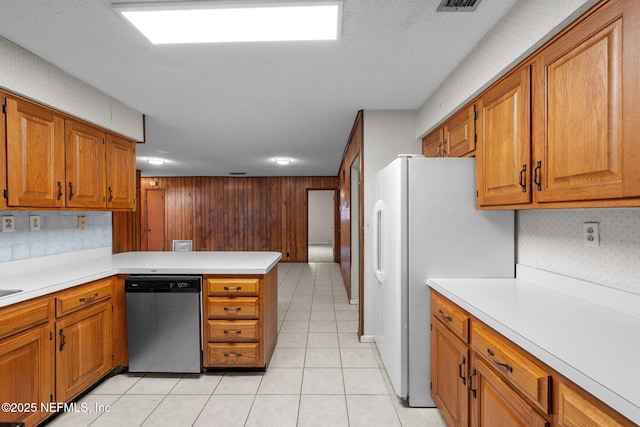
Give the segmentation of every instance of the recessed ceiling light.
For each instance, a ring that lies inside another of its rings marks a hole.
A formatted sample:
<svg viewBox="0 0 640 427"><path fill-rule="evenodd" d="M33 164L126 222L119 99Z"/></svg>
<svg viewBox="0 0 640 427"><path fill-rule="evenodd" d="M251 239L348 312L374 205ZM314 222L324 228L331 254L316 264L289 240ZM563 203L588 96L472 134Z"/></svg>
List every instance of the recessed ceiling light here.
<svg viewBox="0 0 640 427"><path fill-rule="evenodd" d="M252 1L223 2L213 1L189 2L125 3L115 3L111 6L126 18L154 44L275 41L312 40L336 40L340 35L342 14L342 1L333 1L291 2L278 1L269 3Z"/></svg>
<svg viewBox="0 0 640 427"><path fill-rule="evenodd" d="M288 165L291 163L291 159L287 158L278 158L274 159L274 161L276 164L284 166L284 165Z"/></svg>
<svg viewBox="0 0 640 427"><path fill-rule="evenodd" d="M154 165L162 165L166 163L167 162L165 159L157 158L148 158L146 159L147 163Z"/></svg>

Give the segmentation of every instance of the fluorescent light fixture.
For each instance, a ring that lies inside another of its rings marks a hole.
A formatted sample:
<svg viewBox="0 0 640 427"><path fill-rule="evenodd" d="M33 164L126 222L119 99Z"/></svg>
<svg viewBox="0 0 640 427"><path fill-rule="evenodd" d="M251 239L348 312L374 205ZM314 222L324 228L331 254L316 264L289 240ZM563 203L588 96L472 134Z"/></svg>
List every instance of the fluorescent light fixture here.
<svg viewBox="0 0 640 427"><path fill-rule="evenodd" d="M277 158L273 161L277 164L283 166L289 165L291 163L291 159L287 158Z"/></svg>
<svg viewBox="0 0 640 427"><path fill-rule="evenodd" d="M146 159L147 163L154 165L162 165L166 163L167 162L165 159L157 158L148 158Z"/></svg>
<svg viewBox="0 0 640 427"><path fill-rule="evenodd" d="M272 2L240 1L231 2L209 1L194 2L119 3L111 6L128 20L154 44L281 41L337 40L340 34L342 23L342 1L280 1Z"/></svg>

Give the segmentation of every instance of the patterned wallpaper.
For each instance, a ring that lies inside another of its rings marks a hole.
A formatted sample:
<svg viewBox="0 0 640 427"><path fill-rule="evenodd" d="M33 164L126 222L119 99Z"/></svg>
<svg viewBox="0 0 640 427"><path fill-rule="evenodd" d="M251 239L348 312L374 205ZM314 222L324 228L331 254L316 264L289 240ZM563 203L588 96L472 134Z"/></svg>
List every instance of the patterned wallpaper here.
<svg viewBox="0 0 640 427"><path fill-rule="evenodd" d="M0 211L0 217L12 216L14 220L14 232L0 232L0 263L85 250L108 247L112 247L112 217L111 212L53 211ZM40 230L30 231L30 215L39 215ZM78 219L81 215L87 218L87 228L83 230L77 229Z"/></svg>
<svg viewBox="0 0 640 427"><path fill-rule="evenodd" d="M4 88L54 108L139 141L143 139L142 115L106 94L81 81L19 46L4 38L0 37L0 87Z"/></svg>
<svg viewBox="0 0 640 427"><path fill-rule="evenodd" d="M517 212L517 263L554 272L634 293L640 294L640 208L617 208L615 209L582 209L521 211ZM600 246L588 246L583 243L583 222L599 222Z"/></svg>

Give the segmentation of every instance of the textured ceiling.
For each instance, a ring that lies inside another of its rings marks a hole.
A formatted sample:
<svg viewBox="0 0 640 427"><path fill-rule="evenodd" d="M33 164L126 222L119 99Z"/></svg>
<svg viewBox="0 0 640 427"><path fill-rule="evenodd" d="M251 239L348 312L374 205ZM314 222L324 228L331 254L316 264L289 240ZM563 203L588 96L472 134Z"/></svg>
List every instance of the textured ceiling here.
<svg viewBox="0 0 640 427"><path fill-rule="evenodd" d="M0 0L0 35L8 39L146 115L146 144L138 144L138 168L150 176L225 175L234 172L246 172L247 176L336 175L356 113L361 109L417 109L484 35L517 0L484 0L474 13L435 13L439 0L344 0L342 38L334 42L294 42L173 45L153 45L111 9L110 0ZM161 167L149 165L140 158L165 157L171 162ZM294 163L287 167L274 165L272 158L291 157Z"/></svg>

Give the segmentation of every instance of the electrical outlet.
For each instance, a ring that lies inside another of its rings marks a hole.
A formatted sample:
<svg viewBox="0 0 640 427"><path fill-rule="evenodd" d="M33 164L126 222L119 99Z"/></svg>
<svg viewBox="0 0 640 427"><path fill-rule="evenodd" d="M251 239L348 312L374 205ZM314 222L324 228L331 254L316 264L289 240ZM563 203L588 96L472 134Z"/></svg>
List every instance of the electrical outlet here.
<svg viewBox="0 0 640 427"><path fill-rule="evenodd" d="M78 216L78 229L83 230L85 230L87 227L87 221L86 216Z"/></svg>
<svg viewBox="0 0 640 427"><path fill-rule="evenodd" d="M40 216L38 215L30 215L29 220L30 218L30 229L31 231L35 231L40 230L41 223L40 222Z"/></svg>
<svg viewBox="0 0 640 427"><path fill-rule="evenodd" d="M585 222L583 225L583 241L584 245L591 246L599 246L600 241L599 224L598 222Z"/></svg>
<svg viewBox="0 0 640 427"><path fill-rule="evenodd" d="M14 216L2 216L2 232L13 232L15 229L15 225Z"/></svg>

